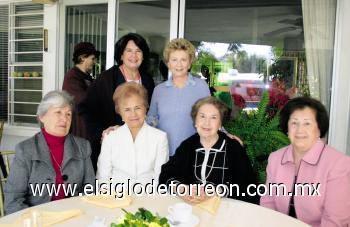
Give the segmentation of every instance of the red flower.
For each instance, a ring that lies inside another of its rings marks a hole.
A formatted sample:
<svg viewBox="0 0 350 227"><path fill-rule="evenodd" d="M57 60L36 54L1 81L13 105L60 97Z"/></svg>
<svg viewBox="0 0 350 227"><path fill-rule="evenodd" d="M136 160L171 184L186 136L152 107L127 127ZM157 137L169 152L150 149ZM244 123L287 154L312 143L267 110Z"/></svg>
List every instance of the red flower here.
<svg viewBox="0 0 350 227"><path fill-rule="evenodd" d="M287 95L279 90L275 89L270 89L269 92L269 97L268 112L270 117L273 117L276 113L277 111L282 109L284 105L288 102L289 99Z"/></svg>
<svg viewBox="0 0 350 227"><path fill-rule="evenodd" d="M232 100L234 101L234 105L235 105L242 109L246 107L246 104L244 98L239 94L235 93L233 94L232 95Z"/></svg>

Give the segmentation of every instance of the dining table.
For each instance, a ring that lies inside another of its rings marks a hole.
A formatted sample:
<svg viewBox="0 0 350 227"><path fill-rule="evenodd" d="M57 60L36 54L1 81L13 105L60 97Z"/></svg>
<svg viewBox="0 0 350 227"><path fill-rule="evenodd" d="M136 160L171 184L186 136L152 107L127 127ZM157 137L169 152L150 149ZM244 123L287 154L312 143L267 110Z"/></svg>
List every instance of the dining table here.
<svg viewBox="0 0 350 227"><path fill-rule="evenodd" d="M104 220L105 226L109 226L113 222L115 223L125 214L122 208L129 212L135 212L140 208L144 208L149 210L153 213L165 217L169 215L168 208L176 203L183 202L179 197L167 195L148 195L138 196L132 195L130 204L119 208L109 208L86 202L82 197L73 197L46 203L19 211L0 218L0 226L13 223L30 209L53 212L60 212L72 209L78 209L82 212L78 215L55 224L52 226L77 227L82 227L89 226L95 219ZM221 198L219 205L215 213L211 213L193 204L192 210L193 214L200 220L196 226L203 227L282 227L311 227L301 221L270 209L257 205L237 200L226 198Z"/></svg>

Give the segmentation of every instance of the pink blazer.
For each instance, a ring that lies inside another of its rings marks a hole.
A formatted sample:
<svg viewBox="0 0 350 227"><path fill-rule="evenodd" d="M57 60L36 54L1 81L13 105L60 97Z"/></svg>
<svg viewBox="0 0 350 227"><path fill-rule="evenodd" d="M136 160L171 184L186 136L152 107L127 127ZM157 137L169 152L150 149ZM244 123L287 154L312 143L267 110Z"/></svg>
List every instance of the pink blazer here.
<svg viewBox="0 0 350 227"><path fill-rule="evenodd" d="M294 201L296 213L298 219L315 227L330 227L337 226L350 227L350 157L347 156L324 144L320 139L315 144L306 154L301 161L296 182L297 183L314 183L317 191L309 190L310 194L314 193L314 196L300 196L302 191L298 190L297 196L294 196ZM292 146L290 145L270 154L268 162L266 187L273 183L283 183L286 187L286 192L292 192L295 175L295 166L294 164ZM270 190L271 196L267 195L261 197L260 205L283 213L288 214L291 196L276 195L277 189Z"/></svg>

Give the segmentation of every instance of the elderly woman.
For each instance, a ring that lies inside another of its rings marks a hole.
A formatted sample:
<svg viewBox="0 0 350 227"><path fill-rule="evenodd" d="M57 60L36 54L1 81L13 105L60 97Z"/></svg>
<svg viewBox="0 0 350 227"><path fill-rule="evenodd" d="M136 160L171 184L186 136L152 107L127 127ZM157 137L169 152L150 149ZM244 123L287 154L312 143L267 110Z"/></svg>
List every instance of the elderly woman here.
<svg viewBox="0 0 350 227"><path fill-rule="evenodd" d="M282 183L286 187L286 191L291 193L281 195L283 191L270 190L270 194L262 197L260 203L261 205L289 215L297 218L315 227L350 226L350 202L349 198L350 192L350 158L339 152L327 145L320 139L326 135L329 125L329 121L326 109L320 102L314 99L306 97L301 97L290 100L281 111L280 126L290 139L291 145L272 153L269 158L267 169L267 187L273 183ZM304 185L305 191L303 195L301 191L300 185ZM279 196L275 195L280 192Z"/></svg>
<svg viewBox="0 0 350 227"><path fill-rule="evenodd" d="M81 42L74 46L73 60L74 66L65 74L62 89L66 91L74 97L74 102L75 104L72 121L71 131L73 135L84 138L88 138L87 135L85 123L83 118L79 114L80 104L84 99L86 95L88 87L92 84L93 78L91 74L96 61L99 56L100 52L96 50L94 44L87 42Z"/></svg>
<svg viewBox="0 0 350 227"><path fill-rule="evenodd" d="M227 108L223 103L214 97L206 97L197 101L192 108L191 114L197 133L183 141L177 149L175 154L167 163L162 166L159 182L168 185L181 184L185 185L196 184L204 185L209 184L216 186L220 184L225 184L229 189L229 184L237 184L241 193L246 191L248 185L256 183L255 175L248 157L244 149L238 141L230 138L224 133L219 130L222 125L223 119ZM203 193L198 197L195 191L192 195L189 195L190 189L182 193L181 198L191 203L198 203L210 198ZM257 197L243 196L237 195L234 190L229 197L251 202L258 203Z"/></svg>
<svg viewBox="0 0 350 227"><path fill-rule="evenodd" d="M73 98L67 93L63 91L52 91L45 95L38 107L37 114L38 119L42 127L40 132L28 139L18 144L15 148L16 152L8 179L4 189L5 199L5 210L7 214L15 212L28 207L55 200L62 199L68 196L74 196L83 191L84 184L94 184L95 177L90 158L91 149L88 141L74 136L69 133L72 117L73 105ZM76 185L76 190L73 195L64 194L63 188L69 185L73 186ZM59 193L51 195L46 187L56 188ZM35 194L33 188L38 187L43 188L42 194Z"/></svg>
<svg viewBox="0 0 350 227"><path fill-rule="evenodd" d="M147 92L143 86L133 82L129 82L119 86L114 93L113 98L115 105L115 109L121 117L125 124L107 134L103 141L100 155L98 160L97 179L101 182L108 182L112 177L112 182L117 183L127 183L130 178L130 185L137 183L145 184L152 182L152 178L157 184L161 166L168 160L168 143L166 133L150 126L145 122L146 112L148 107Z"/></svg>
<svg viewBox="0 0 350 227"><path fill-rule="evenodd" d="M205 97L210 96L210 92L206 82L198 78L193 77L189 72L190 68L195 56L195 48L188 40L181 38L173 40L167 44L164 50L164 59L171 73L168 80L156 86L153 95L147 121L152 125L166 132L169 140L170 157L174 155L176 149L184 139L195 133L190 114L192 105L199 99Z"/></svg>
<svg viewBox="0 0 350 227"><path fill-rule="evenodd" d="M115 112L114 105L112 97L116 88L123 83L132 81L142 85L148 90L148 101L150 101L154 87L154 82L151 76L146 73L148 67L150 51L148 46L144 38L138 34L134 33L129 33L119 39L115 45L115 53L114 57L117 64L102 73L90 87L87 93L86 98L81 105L81 113L85 119L88 135L92 148L92 162L95 170L101 147L101 138L103 130L104 130L111 126L122 124L121 116Z"/></svg>

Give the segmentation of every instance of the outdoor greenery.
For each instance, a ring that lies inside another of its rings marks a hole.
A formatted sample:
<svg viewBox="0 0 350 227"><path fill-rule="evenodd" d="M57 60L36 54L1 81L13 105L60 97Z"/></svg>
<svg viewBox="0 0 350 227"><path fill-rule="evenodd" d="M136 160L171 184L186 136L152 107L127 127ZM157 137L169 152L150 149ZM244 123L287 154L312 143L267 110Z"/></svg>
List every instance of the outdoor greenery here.
<svg viewBox="0 0 350 227"><path fill-rule="evenodd" d="M267 159L270 153L277 150L282 147L286 146L290 143L288 137L279 129L279 112L271 118L268 113L269 99L268 92L264 92L257 110L248 112L242 110L237 118L224 123L225 129L230 133L240 137L243 141L247 151L247 153L258 176L259 183L265 183Z"/></svg>
<svg viewBox="0 0 350 227"><path fill-rule="evenodd" d="M201 67L204 65L208 67L213 78L211 84L217 86L227 86L231 84L229 83L219 82L218 79L219 72L226 73L231 69L237 69L241 73L257 73L266 76L267 72L267 66L266 59L263 57L255 55L250 55L244 50L242 48L241 44L237 43L231 43L228 48L226 53L223 57L219 58L215 57L214 53L209 49L205 47L202 41L197 47L197 57L192 65L191 72L195 75L199 75L201 72Z"/></svg>
<svg viewBox="0 0 350 227"><path fill-rule="evenodd" d="M197 73L201 72L201 66L204 65L205 65L211 69L210 71L214 71L213 66L216 65L214 64L219 62L219 61L214 55L214 54L210 52L211 51L204 48L202 43L196 48L198 49L198 53L197 57L193 63L192 66L191 71Z"/></svg>
<svg viewBox="0 0 350 227"><path fill-rule="evenodd" d="M232 68L238 69L237 70L241 73L257 73L265 75L267 72L266 58L258 56L254 54L254 55L249 56L247 52L245 51L239 51L238 53L234 54L232 61Z"/></svg>
<svg viewBox="0 0 350 227"><path fill-rule="evenodd" d="M224 103L228 108L232 109L232 104L233 106L231 94L228 92L215 92L214 95L216 97Z"/></svg>

